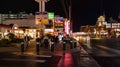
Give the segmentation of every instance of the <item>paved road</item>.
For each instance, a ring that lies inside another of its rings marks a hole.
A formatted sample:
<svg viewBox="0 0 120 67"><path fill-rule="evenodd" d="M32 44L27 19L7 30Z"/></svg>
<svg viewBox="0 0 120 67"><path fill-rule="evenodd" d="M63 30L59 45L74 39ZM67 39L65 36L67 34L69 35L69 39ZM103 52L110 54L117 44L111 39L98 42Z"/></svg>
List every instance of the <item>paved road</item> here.
<svg viewBox="0 0 120 67"><path fill-rule="evenodd" d="M20 44L17 48L19 49L11 49L11 52L9 51L10 49L8 49L8 53L6 49L5 52L3 52L1 50L0 57L0 67L74 67L74 63L72 61L72 56L70 52L69 45L67 45L67 50L64 52L62 49L62 45L60 44L56 45L55 48L55 52L51 52L49 47L48 49L47 49L43 47L40 47L40 50L37 54L36 49L36 44L35 40L31 40L31 41L28 47L25 46L25 50L24 53L21 53L20 50ZM4 51L4 49L2 50Z"/></svg>
<svg viewBox="0 0 120 67"><path fill-rule="evenodd" d="M44 47L40 47L40 50L37 54L36 49L36 44L34 40L31 40L30 45L26 48L24 53L21 53L20 50L20 44L17 48L19 49L8 49L5 51L6 52L0 53L0 67L100 67L92 57L82 48L80 50L80 47L78 47L74 49L70 49L70 45L67 45L66 47L66 51L61 50L63 49L62 43L61 45L59 42L59 44L55 46L55 51L53 52L50 51L50 48L46 49ZM4 51L4 49L2 50ZM8 52L6 51L8 50Z"/></svg>
<svg viewBox="0 0 120 67"><path fill-rule="evenodd" d="M98 65L99 63L101 67L120 67L120 50L118 50L106 47L105 46L97 45L98 46L94 47L91 49L90 50L86 49L89 53L98 63Z"/></svg>
<svg viewBox="0 0 120 67"><path fill-rule="evenodd" d="M0 55L3 55L1 56L0 57L0 67L57 67L57 65L59 61L61 58L61 56L53 55L20 55L8 53L7 54L5 53L1 53Z"/></svg>

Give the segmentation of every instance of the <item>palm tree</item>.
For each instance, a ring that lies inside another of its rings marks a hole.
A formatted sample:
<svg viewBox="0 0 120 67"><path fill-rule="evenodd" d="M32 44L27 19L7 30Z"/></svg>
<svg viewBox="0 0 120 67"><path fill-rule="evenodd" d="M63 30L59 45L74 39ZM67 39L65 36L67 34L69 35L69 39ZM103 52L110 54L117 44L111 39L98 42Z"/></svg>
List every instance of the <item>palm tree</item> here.
<svg viewBox="0 0 120 67"><path fill-rule="evenodd" d="M111 17L110 16L109 21L111 25L111 32L113 29L112 28L114 27L112 27L113 23L117 23L119 22L115 20ZM114 36L116 34L114 31ZM113 34L112 32L111 34Z"/></svg>
<svg viewBox="0 0 120 67"><path fill-rule="evenodd" d="M96 25L94 25L95 31L95 37L98 37L98 26Z"/></svg>
<svg viewBox="0 0 120 67"><path fill-rule="evenodd" d="M109 19L109 21L111 25L111 29L112 29L112 25L113 23L117 23L119 21L114 20L111 16Z"/></svg>
<svg viewBox="0 0 120 67"><path fill-rule="evenodd" d="M111 27L112 30L112 24L114 21L112 17L110 17L109 20Z"/></svg>

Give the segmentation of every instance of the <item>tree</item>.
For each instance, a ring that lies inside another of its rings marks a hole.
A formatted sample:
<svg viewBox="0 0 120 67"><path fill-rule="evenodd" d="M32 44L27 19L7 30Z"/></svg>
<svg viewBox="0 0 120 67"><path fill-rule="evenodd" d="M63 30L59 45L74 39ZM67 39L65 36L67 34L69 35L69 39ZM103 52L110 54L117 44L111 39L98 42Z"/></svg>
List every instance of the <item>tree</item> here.
<svg viewBox="0 0 120 67"><path fill-rule="evenodd" d="M109 19L109 21L111 25L111 29L112 29L112 25L113 23L117 23L119 21L114 20L111 16Z"/></svg>

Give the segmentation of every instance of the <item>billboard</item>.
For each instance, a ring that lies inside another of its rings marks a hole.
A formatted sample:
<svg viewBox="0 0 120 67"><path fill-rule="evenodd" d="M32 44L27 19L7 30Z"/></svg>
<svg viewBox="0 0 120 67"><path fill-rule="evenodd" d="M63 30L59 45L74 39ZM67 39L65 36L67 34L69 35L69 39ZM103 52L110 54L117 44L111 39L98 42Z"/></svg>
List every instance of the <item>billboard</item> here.
<svg viewBox="0 0 120 67"><path fill-rule="evenodd" d="M48 24L48 12L36 12L35 15L35 21L36 25L42 24L46 25L44 24Z"/></svg>
<svg viewBox="0 0 120 67"><path fill-rule="evenodd" d="M64 18L62 17L55 17L55 23L63 23L64 22Z"/></svg>
<svg viewBox="0 0 120 67"><path fill-rule="evenodd" d="M54 25L55 29L53 30L58 31L63 31L64 27L64 18L62 17L55 17L55 21Z"/></svg>

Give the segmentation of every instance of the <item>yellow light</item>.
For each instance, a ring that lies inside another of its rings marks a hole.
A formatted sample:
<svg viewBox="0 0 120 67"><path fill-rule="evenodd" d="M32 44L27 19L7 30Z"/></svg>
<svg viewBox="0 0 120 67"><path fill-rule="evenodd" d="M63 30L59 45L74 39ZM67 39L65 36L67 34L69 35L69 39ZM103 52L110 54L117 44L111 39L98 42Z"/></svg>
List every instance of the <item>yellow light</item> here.
<svg viewBox="0 0 120 67"><path fill-rule="evenodd" d="M69 22L70 22L70 20L66 21Z"/></svg>
<svg viewBox="0 0 120 67"><path fill-rule="evenodd" d="M19 29L16 27L14 27L14 29Z"/></svg>
<svg viewBox="0 0 120 67"><path fill-rule="evenodd" d="M43 24L48 24L48 20L46 19L42 19L41 22Z"/></svg>
<svg viewBox="0 0 120 67"><path fill-rule="evenodd" d="M38 21L37 22L36 20L36 25L38 25L42 23Z"/></svg>
<svg viewBox="0 0 120 67"><path fill-rule="evenodd" d="M21 29L21 31L18 32L22 34L24 33Z"/></svg>

